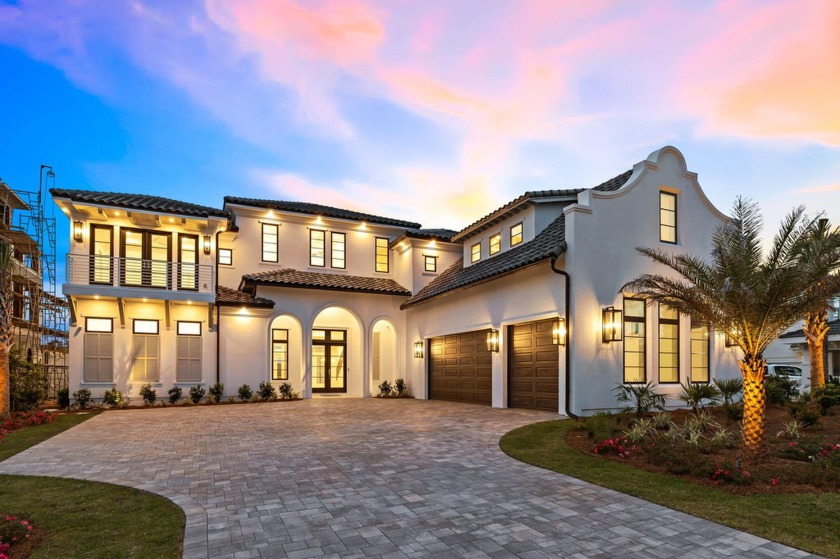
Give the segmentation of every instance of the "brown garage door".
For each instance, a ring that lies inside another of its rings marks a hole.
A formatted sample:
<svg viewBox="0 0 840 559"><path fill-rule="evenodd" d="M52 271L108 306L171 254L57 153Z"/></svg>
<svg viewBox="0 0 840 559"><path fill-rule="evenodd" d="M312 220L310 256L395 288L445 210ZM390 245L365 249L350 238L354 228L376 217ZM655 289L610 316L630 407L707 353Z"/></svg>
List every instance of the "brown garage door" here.
<svg viewBox="0 0 840 559"><path fill-rule="evenodd" d="M508 356L508 380L509 406L513 407L555 411L559 411L559 370L558 347L552 343L552 330L553 320L548 320L508 326L509 349Z"/></svg>
<svg viewBox="0 0 840 559"><path fill-rule="evenodd" d="M434 399L474 403L490 405L492 394L492 372L491 353L487 350L486 343L487 330L463 333L430 339L431 358L429 372L429 398Z"/></svg>

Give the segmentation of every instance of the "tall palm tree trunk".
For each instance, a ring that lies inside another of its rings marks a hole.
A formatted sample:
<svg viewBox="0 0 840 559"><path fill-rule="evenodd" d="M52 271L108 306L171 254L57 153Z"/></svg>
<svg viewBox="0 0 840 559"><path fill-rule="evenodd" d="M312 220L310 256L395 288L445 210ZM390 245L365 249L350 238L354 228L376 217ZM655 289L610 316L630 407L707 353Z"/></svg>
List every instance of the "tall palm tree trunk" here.
<svg viewBox="0 0 840 559"><path fill-rule="evenodd" d="M826 309L816 313L809 313L805 318L803 327L809 352L810 369L811 389L812 394L817 389L825 385L825 373L824 362L825 340L829 330L828 321L828 315Z"/></svg>
<svg viewBox="0 0 840 559"><path fill-rule="evenodd" d="M765 416L766 408L766 400L764 378L764 373L766 362L762 357L751 356L745 355L743 359L738 363L743 377L743 402L744 408L742 425L743 437L743 446L747 459L756 462L764 460L767 456Z"/></svg>
<svg viewBox="0 0 840 559"><path fill-rule="evenodd" d="M13 305L14 295L11 274L11 267L14 250L12 244L0 239L0 418L7 418L11 413L10 390L10 372L9 355L14 339L13 316Z"/></svg>

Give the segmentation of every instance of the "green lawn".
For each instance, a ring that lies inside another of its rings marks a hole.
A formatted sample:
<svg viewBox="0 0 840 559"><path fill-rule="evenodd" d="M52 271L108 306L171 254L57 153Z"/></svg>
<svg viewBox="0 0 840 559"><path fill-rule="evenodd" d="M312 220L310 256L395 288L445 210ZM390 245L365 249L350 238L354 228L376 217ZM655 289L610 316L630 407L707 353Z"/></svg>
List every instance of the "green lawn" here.
<svg viewBox="0 0 840 559"><path fill-rule="evenodd" d="M502 450L516 459L631 495L823 556L840 559L840 514L840 493L826 493L814 495L786 494L739 496L693 484L677 477L652 473L631 466L586 455L565 444L566 434L574 425L573 421L562 420L534 424L512 431L504 436L500 443Z"/></svg>
<svg viewBox="0 0 840 559"><path fill-rule="evenodd" d="M0 513L24 516L32 520L36 530L42 537L30 558L87 558L180 557L185 518L181 509L165 498L138 490L109 484L56 478L0 475ZM96 414L59 416L53 423L9 432L0 444L0 462L95 415Z"/></svg>

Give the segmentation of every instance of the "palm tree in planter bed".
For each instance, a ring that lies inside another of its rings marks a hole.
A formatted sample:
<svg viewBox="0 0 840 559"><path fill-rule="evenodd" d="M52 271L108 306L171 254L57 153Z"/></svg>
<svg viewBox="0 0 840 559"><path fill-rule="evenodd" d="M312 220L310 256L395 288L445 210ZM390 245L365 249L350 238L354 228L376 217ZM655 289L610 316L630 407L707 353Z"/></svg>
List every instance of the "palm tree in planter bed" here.
<svg viewBox="0 0 840 559"><path fill-rule="evenodd" d="M817 219L805 219L803 206L795 209L784 219L767 255L763 254L761 236L762 220L757 204L739 197L733 206L731 218L717 229L712 238L711 263L692 255L673 255L660 250L641 248L637 250L654 261L676 272L681 278L657 274L643 274L625 285L622 290L638 294L705 321L712 328L729 336L743 353L738 365L743 377L744 390L743 446L746 457L756 461L766 458L765 399L764 373L766 363L763 354L768 345L803 316L820 301L825 301L830 294L815 267L800 266L800 257L803 246L817 225Z"/></svg>
<svg viewBox="0 0 840 559"><path fill-rule="evenodd" d="M14 333L12 321L13 313L13 304L12 269L14 250L13 245L6 240L0 239L0 419L8 417L10 413L10 353Z"/></svg>
<svg viewBox="0 0 840 559"><path fill-rule="evenodd" d="M830 290L828 297L835 295L840 289L840 276L836 273L840 266L840 231L836 228L832 229L828 219L820 219L801 248L800 265L811 269L810 273L821 277L814 286L820 295ZM804 319L803 328L809 352L811 385L811 393L825 385L825 369L824 362L825 340L829 330L828 321L829 300L816 298L814 307L808 310Z"/></svg>

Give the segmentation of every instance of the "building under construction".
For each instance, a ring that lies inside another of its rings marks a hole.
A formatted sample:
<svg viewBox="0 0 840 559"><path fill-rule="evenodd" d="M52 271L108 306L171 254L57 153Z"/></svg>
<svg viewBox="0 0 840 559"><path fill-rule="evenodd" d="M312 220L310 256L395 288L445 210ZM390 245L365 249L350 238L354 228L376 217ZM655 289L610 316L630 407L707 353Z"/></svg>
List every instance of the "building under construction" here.
<svg viewBox="0 0 840 559"><path fill-rule="evenodd" d="M58 390L67 386L68 306L66 299L57 295L56 258L56 217L45 215L45 192L54 175L51 168L42 165L37 191L14 190L0 179L0 237L13 245L14 249L11 270L12 287L14 296L12 319L14 330L14 343L23 358L30 362L44 366L49 380L48 399L54 399Z"/></svg>

